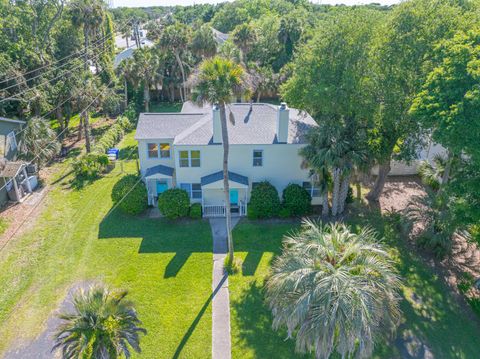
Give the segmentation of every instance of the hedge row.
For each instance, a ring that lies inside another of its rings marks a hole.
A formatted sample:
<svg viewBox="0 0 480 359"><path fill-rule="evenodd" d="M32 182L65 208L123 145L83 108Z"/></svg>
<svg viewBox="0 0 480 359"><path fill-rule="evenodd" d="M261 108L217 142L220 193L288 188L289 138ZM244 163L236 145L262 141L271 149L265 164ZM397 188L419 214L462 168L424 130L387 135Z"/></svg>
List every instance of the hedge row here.
<svg viewBox="0 0 480 359"><path fill-rule="evenodd" d="M302 216L311 213L311 196L304 188L296 184L289 184L284 190L282 194L282 204L280 201L278 193L275 187L267 181L258 184L252 189L250 201L248 205L248 211L247 216L251 219L256 219L278 217L286 218L293 216Z"/></svg>
<svg viewBox="0 0 480 359"><path fill-rule="evenodd" d="M127 117L119 116L115 122L104 134L94 146L93 152L104 154L109 150L107 149L113 148L123 137L125 132L131 128L131 124Z"/></svg>
<svg viewBox="0 0 480 359"><path fill-rule="evenodd" d="M116 120L114 124L110 127L95 145L91 153L80 156L73 164L73 171L77 179L92 179L97 177L106 170L109 163L108 158L106 154L107 150L115 146L123 137L125 131L131 128L131 124L127 117L120 116Z"/></svg>

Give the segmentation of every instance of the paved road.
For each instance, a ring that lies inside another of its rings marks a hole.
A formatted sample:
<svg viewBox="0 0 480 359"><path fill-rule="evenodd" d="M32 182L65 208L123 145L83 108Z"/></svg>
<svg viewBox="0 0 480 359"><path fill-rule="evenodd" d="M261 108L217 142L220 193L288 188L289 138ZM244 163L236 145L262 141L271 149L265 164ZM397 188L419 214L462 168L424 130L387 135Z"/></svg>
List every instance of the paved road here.
<svg viewBox="0 0 480 359"><path fill-rule="evenodd" d="M212 309L212 359L231 359L230 315L229 297L228 284L228 276L224 269L224 260L228 251L227 239L226 222L225 218L210 219L210 223L212 231L213 243L213 275L212 288L213 292ZM232 229L238 222L240 218L232 218Z"/></svg>

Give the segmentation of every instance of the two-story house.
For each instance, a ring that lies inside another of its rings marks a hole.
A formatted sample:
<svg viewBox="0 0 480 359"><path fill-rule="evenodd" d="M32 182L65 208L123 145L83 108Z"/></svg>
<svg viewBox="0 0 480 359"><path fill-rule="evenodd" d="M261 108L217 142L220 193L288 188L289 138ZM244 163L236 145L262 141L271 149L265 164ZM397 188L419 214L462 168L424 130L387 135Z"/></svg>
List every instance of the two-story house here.
<svg viewBox="0 0 480 359"><path fill-rule="evenodd" d="M144 113L140 114L135 136L138 143L140 170L147 187L149 204L155 205L159 194L169 188L178 187L186 190L192 202L198 202L202 204L204 216L221 216L225 213L222 170L223 158L222 135L219 109L214 106L201 108L187 101L179 113ZM308 169L303 168L299 149L305 145L305 135L316 123L309 115L288 107L283 103L279 106L264 104L235 103L227 106L227 119L232 112L235 120L233 124L228 120L230 198L233 213L245 216L252 187L259 182L267 180L277 188L280 196L285 187L290 183L296 183L303 186L312 194L312 204L321 204L320 193L311 180Z"/></svg>

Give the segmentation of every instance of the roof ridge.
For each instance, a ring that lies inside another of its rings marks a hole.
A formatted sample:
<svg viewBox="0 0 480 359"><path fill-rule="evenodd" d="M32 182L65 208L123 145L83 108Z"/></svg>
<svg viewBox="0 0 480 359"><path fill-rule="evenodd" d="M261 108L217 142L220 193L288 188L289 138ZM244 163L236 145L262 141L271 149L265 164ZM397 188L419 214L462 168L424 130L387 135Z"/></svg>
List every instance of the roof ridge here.
<svg viewBox="0 0 480 359"><path fill-rule="evenodd" d="M155 116L162 115L205 115L208 113L202 112L143 112L145 113L140 113L140 115L148 115L146 116L153 115L157 115Z"/></svg>
<svg viewBox="0 0 480 359"><path fill-rule="evenodd" d="M179 142L207 123L212 119L210 115L211 114L206 114L205 116L201 118L191 126L186 128L186 129L181 132L176 136L175 135L174 144L175 144Z"/></svg>

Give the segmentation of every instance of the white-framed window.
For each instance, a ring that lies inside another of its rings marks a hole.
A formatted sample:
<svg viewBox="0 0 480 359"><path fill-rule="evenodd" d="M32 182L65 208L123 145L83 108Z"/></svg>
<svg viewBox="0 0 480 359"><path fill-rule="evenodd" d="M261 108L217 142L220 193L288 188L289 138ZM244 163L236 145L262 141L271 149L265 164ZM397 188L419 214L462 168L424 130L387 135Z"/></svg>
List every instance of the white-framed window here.
<svg viewBox="0 0 480 359"><path fill-rule="evenodd" d="M159 155L158 150L158 144L156 143L148 143L147 146L148 158L158 158Z"/></svg>
<svg viewBox="0 0 480 359"><path fill-rule="evenodd" d="M198 150L190 150L192 151L182 150L184 151L179 151L179 166L182 167L200 167L201 162L200 159L200 151Z"/></svg>
<svg viewBox="0 0 480 359"><path fill-rule="evenodd" d="M160 157L163 158L170 158L171 155L169 154L171 153L170 148L170 144L168 143L160 143Z"/></svg>
<svg viewBox="0 0 480 359"><path fill-rule="evenodd" d="M170 158L171 154L171 147L169 143L148 143L147 146L148 158Z"/></svg>
<svg viewBox="0 0 480 359"><path fill-rule="evenodd" d="M252 190L261 183L262 182L252 182Z"/></svg>
<svg viewBox="0 0 480 359"><path fill-rule="evenodd" d="M259 167L263 166L263 150L253 150L253 166L255 167Z"/></svg>
<svg viewBox="0 0 480 359"><path fill-rule="evenodd" d="M310 182L303 182L303 188L309 192L312 198L315 197L320 197L321 195L320 186L319 188L318 184L313 184Z"/></svg>
<svg viewBox="0 0 480 359"><path fill-rule="evenodd" d="M180 183L180 188L186 191L191 199L202 199L202 191L201 184L199 183Z"/></svg>

